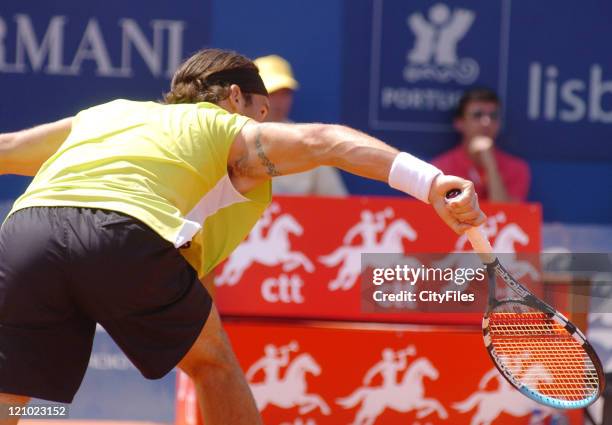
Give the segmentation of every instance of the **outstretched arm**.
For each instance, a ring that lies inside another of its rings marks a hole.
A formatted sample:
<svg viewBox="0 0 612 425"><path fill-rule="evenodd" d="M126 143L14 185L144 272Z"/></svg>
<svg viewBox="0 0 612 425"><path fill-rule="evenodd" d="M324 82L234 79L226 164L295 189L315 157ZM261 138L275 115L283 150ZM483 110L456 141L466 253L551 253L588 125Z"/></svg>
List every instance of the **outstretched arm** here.
<svg viewBox="0 0 612 425"><path fill-rule="evenodd" d="M11 133L0 134L0 174L17 174L29 176L34 176L43 163L54 153L55 153L68 136L71 130L72 124L72 118L66 118L55 122L41 125L29 129Z"/></svg>
<svg viewBox="0 0 612 425"><path fill-rule="evenodd" d="M323 165L334 166L361 176L386 182L392 161L398 153L397 149L391 147L378 140L358 131L340 125L267 123L263 124L250 123L245 126L234 142L230 155L230 172L241 177L242 182L253 185L271 177L301 172Z"/></svg>
<svg viewBox="0 0 612 425"><path fill-rule="evenodd" d="M262 182L276 176L301 172L323 165L335 166L356 175L389 183L393 187L408 193L425 202L429 202L446 223L456 232L460 233L484 221L484 214L480 211L472 183L461 178L443 175L434 167L394 148L377 139L345 126L317 124L248 123L242 130L233 143L228 160L228 170L233 183L241 193L245 193ZM445 198L446 192L452 189L460 189L463 193L448 203Z"/></svg>

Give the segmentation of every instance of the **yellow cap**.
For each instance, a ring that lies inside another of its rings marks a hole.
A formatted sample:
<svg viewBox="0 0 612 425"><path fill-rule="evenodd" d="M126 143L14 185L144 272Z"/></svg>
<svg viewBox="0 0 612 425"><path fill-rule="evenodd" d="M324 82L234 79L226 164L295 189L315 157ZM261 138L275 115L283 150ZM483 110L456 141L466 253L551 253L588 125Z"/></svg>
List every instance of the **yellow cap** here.
<svg viewBox="0 0 612 425"><path fill-rule="evenodd" d="M255 59L253 63L258 67L260 75L268 92L272 93L278 90L287 88L294 90L300 86L294 78L291 66L285 59L277 55L270 55Z"/></svg>

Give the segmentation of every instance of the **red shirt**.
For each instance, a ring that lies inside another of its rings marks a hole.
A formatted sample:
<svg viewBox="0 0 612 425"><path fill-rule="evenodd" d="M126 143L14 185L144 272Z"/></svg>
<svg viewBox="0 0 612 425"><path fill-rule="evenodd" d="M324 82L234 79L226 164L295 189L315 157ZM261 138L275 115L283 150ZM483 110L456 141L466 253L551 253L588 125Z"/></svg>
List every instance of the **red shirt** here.
<svg viewBox="0 0 612 425"><path fill-rule="evenodd" d="M458 176L470 180L474 183L479 199L484 200L488 199L486 180L487 176L482 168L476 166L468 155L462 145L457 146L457 147L447 151L432 160L432 164L439 168L446 174ZM515 156L505 153L498 149L494 148L494 156L498 166L499 171L507 192L509 196L522 201L526 200L529 189L530 179L530 173L528 165L525 161Z"/></svg>

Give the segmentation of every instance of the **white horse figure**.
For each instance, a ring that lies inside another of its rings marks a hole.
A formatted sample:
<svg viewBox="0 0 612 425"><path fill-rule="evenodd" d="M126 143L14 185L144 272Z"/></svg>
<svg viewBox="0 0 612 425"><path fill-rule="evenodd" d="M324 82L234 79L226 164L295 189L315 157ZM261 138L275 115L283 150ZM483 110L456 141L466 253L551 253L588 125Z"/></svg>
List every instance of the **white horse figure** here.
<svg viewBox="0 0 612 425"><path fill-rule="evenodd" d="M305 414L319 407L322 414L329 415L331 411L328 405L318 394L307 394L307 385L305 375L308 373L318 376L321 372L321 368L310 354L306 353L302 353L295 358L287 368L286 372L283 378L277 382L267 383L260 383L250 384L252 392L256 402L259 411L263 411L269 404L282 408L287 409L297 406L300 415Z"/></svg>
<svg viewBox="0 0 612 425"><path fill-rule="evenodd" d="M523 417L529 415L535 410L541 411L541 420L549 416L556 411L552 408L539 404L523 395L508 383L499 373L497 369L493 369L483 376L480 387L484 389L483 381L488 377L493 377L497 379L498 385L496 390L492 391L485 391L481 390L477 391L461 402L453 403L453 408L461 413L467 412L477 407L476 413L471 418L470 425L490 425L498 418L500 414L505 413L515 417ZM541 366L535 365L526 371L526 373L531 373L535 372L541 374ZM548 378L544 378L544 382L549 382ZM549 377L551 381L553 377Z"/></svg>
<svg viewBox="0 0 612 425"><path fill-rule="evenodd" d="M499 230L492 247L494 252L502 255L501 259L504 265L515 279L520 279L527 275L534 280L539 279L539 274L533 265L527 261L517 260L515 243L525 247L529 242L529 236L524 232L520 226L515 223L510 223ZM463 254L470 251L456 251L433 263L436 268L456 268L475 269L483 266L478 257L473 255ZM444 290L449 289L458 289L454 283L450 283ZM456 246L463 246L463 241L466 235L462 235Z"/></svg>
<svg viewBox="0 0 612 425"><path fill-rule="evenodd" d="M426 398L423 382L425 377L436 381L439 376L439 372L427 358L422 357L415 360L405 373L401 382L390 388L378 387L360 387L349 396L337 399L337 403L346 409L350 409L360 403L361 405L351 425L370 425L374 424L379 415L387 408L403 413L416 409L416 417L420 419L425 417L434 412L442 419L448 418L448 413L437 399Z"/></svg>
<svg viewBox="0 0 612 425"><path fill-rule="evenodd" d="M301 265L308 273L314 272L314 265L304 254L298 251L292 251L289 239L290 234L299 236L303 234L303 228L290 214L282 214L271 225L266 237L254 237L254 235L261 235L260 231L252 232L247 240L237 247L228 260L221 274L216 281L218 286L225 284L232 286L239 282L244 272L254 263L259 263L270 267L282 264L283 271L287 272L295 269Z"/></svg>
<svg viewBox="0 0 612 425"><path fill-rule="evenodd" d="M463 254L468 253L472 253L472 248L465 232L456 241L454 250L450 254L439 260L433 262L434 267L442 269L449 268L456 268L475 269L482 266L481 262L477 256ZM500 212L495 215L488 217L486 221L481 227L482 232L488 240L494 238L499 229L499 225L507 220L505 213ZM455 284L451 282L445 290L455 290Z"/></svg>
<svg viewBox="0 0 612 425"><path fill-rule="evenodd" d="M507 216L502 210L494 215L487 217L486 222L480 226L481 230L487 239L490 240L494 238L497 234L501 225L507 221ZM471 244L470 244L466 234L460 235L455 244L454 252L471 252L472 250Z"/></svg>
<svg viewBox="0 0 612 425"><path fill-rule="evenodd" d="M522 228L515 223L510 223L502 228L497 236L493 245L494 252L503 254L502 259L507 269L516 279L520 279L527 275L534 280L538 279L540 275L532 264L527 261L523 261L517 260L515 245L517 243L523 246L527 245L530 240L528 235L524 232Z"/></svg>
<svg viewBox="0 0 612 425"><path fill-rule="evenodd" d="M390 224L384 232L380 243L370 246L342 246L338 248L330 254L319 257L319 261L329 268L334 267L341 263L342 264L335 279L329 282L328 287L332 292L339 289L346 290L351 289L359 276L361 271L361 253L404 253L403 238L413 242L418 237L416 232L409 223L402 219L397 219ZM417 267L421 264L416 260L412 260L413 267ZM410 258L402 260L410 262Z"/></svg>

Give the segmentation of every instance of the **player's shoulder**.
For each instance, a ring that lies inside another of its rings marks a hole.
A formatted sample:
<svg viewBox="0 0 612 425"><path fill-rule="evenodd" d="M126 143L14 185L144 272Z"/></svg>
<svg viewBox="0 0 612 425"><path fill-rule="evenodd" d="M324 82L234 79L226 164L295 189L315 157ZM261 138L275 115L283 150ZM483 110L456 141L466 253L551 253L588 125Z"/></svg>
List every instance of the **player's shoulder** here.
<svg viewBox="0 0 612 425"><path fill-rule="evenodd" d="M237 133L248 123L251 121L248 117L234 113L232 113L215 104L206 102L192 104L197 112L198 119L202 128L205 128L216 133L219 132L226 134L231 134L232 141Z"/></svg>
<svg viewBox="0 0 612 425"><path fill-rule="evenodd" d="M162 120L168 123L172 123L171 127L183 131L188 127L192 132L196 129L209 129L216 128L223 125L233 115L222 108L212 103L206 102L200 102L197 103L163 104L159 103L149 109L150 114L154 116L158 115Z"/></svg>
<svg viewBox="0 0 612 425"><path fill-rule="evenodd" d="M87 108L80 111L77 115L92 114L100 115L100 114L123 115L129 115L141 112L149 111L160 106L158 103L149 101L138 101L126 99L115 99L110 101Z"/></svg>

